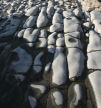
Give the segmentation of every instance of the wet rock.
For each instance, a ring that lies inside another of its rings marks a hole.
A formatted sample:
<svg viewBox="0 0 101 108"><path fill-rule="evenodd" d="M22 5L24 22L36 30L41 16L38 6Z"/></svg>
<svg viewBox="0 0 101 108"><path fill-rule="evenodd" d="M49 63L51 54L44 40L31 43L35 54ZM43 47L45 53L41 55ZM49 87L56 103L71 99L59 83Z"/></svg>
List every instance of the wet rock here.
<svg viewBox="0 0 101 108"><path fill-rule="evenodd" d="M52 65L53 74L52 75L52 83L57 85L61 85L65 83L67 78L66 73L67 75L67 69L66 62L66 58L63 52L63 48L56 48L56 49L53 62Z"/></svg>
<svg viewBox="0 0 101 108"><path fill-rule="evenodd" d="M44 8L42 8L37 20L37 26L38 28L46 26L48 22L48 19L46 13L46 8L42 7Z"/></svg>
<svg viewBox="0 0 101 108"><path fill-rule="evenodd" d="M65 44L67 48L78 48L82 49L81 41L80 40L70 36L65 36Z"/></svg>
<svg viewBox="0 0 101 108"><path fill-rule="evenodd" d="M75 78L76 78L82 75L82 74L84 67L84 62L85 58L81 50L77 48L69 48L68 51L67 59L69 72L69 79L71 80L75 80Z"/></svg>
<svg viewBox="0 0 101 108"><path fill-rule="evenodd" d="M101 71L94 71L94 72L89 74L88 77L90 84L92 88L90 88L88 89L92 90L94 94L91 94L95 97L91 99L95 100L97 108L100 108L101 104L100 100L101 102L101 97L100 93L101 95L101 90L99 89L101 89L99 85L100 85L101 81L101 77L100 79L101 75ZM89 85L89 87L90 87L90 86Z"/></svg>
<svg viewBox="0 0 101 108"><path fill-rule="evenodd" d="M87 52L97 51L101 50L101 36L95 32L94 31L90 31L89 35L90 33L89 38L89 43L87 48Z"/></svg>
<svg viewBox="0 0 101 108"><path fill-rule="evenodd" d="M28 16L32 16L37 15L38 11L38 7L37 6L33 6L35 7L30 7L32 8L28 9L25 15Z"/></svg>
<svg viewBox="0 0 101 108"><path fill-rule="evenodd" d="M87 63L87 68L90 69L101 69L101 59L100 54L101 56L101 51L94 51L96 52L87 53L88 58Z"/></svg>
<svg viewBox="0 0 101 108"><path fill-rule="evenodd" d="M28 72L29 69L32 63L32 59L31 55L26 52L25 50L20 47L17 47L17 48L12 51L12 52L17 54L18 60L17 61L13 61L10 66L10 69L15 71L17 73L24 73Z"/></svg>
<svg viewBox="0 0 101 108"><path fill-rule="evenodd" d="M59 32L63 31L63 24L57 23L56 23L50 26L50 32Z"/></svg>
<svg viewBox="0 0 101 108"><path fill-rule="evenodd" d="M35 26L36 22L36 18L38 17L34 16L30 16L26 21L24 25L22 26L25 28L30 28L34 26Z"/></svg>

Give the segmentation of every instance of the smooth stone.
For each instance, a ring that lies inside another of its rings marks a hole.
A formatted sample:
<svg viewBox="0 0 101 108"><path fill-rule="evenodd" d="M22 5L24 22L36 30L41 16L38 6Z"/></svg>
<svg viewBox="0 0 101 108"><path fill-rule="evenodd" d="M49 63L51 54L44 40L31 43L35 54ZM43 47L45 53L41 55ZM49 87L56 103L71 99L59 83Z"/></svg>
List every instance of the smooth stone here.
<svg viewBox="0 0 101 108"><path fill-rule="evenodd" d="M97 10L94 10L90 12L91 20L91 21L96 20L101 20L101 11Z"/></svg>
<svg viewBox="0 0 101 108"><path fill-rule="evenodd" d="M42 66L42 64L41 59L44 54L43 50L42 52L41 52L35 57L34 61L34 65L37 65L40 66L38 65Z"/></svg>
<svg viewBox="0 0 101 108"><path fill-rule="evenodd" d="M101 35L100 35L93 31L90 31L89 35L90 33L89 38L89 44L88 42L87 52L97 51L101 50Z"/></svg>
<svg viewBox="0 0 101 108"><path fill-rule="evenodd" d="M54 16L53 14L52 24L61 23L63 23L62 15L56 12L55 12Z"/></svg>
<svg viewBox="0 0 101 108"><path fill-rule="evenodd" d="M53 53L55 52L55 46L53 45L48 45L48 52Z"/></svg>
<svg viewBox="0 0 101 108"><path fill-rule="evenodd" d="M48 6L47 9L47 13L49 18L53 18L51 17L53 16L55 11L54 6Z"/></svg>
<svg viewBox="0 0 101 108"><path fill-rule="evenodd" d="M38 47L46 47L47 45L47 39L45 38L39 38L39 41L40 43Z"/></svg>
<svg viewBox="0 0 101 108"><path fill-rule="evenodd" d="M65 44L64 39L65 38L58 38L56 41L56 46L59 47L64 47Z"/></svg>
<svg viewBox="0 0 101 108"><path fill-rule="evenodd" d="M46 90L46 87L43 85L32 84L29 86L35 89L38 89L42 95L43 94L44 94Z"/></svg>
<svg viewBox="0 0 101 108"><path fill-rule="evenodd" d="M101 20L94 20L93 23L95 26L95 31L101 34L101 28L100 30L101 26Z"/></svg>
<svg viewBox="0 0 101 108"><path fill-rule="evenodd" d="M43 38L47 38L47 31L44 29L43 28L40 32L40 36L38 37Z"/></svg>
<svg viewBox="0 0 101 108"><path fill-rule="evenodd" d="M37 100L33 97L32 96L28 96L28 98L31 108L35 108L37 103Z"/></svg>
<svg viewBox="0 0 101 108"><path fill-rule="evenodd" d="M57 106L62 105L63 105L63 99L64 101L62 93L59 91L54 91L54 93L53 91L51 95L54 97L54 100Z"/></svg>
<svg viewBox="0 0 101 108"><path fill-rule="evenodd" d="M50 26L50 32L59 32L63 31L63 24L57 23L56 23Z"/></svg>
<svg viewBox="0 0 101 108"><path fill-rule="evenodd" d="M80 40L76 38L69 36L65 36L65 44L67 48L78 48L82 49L82 45Z"/></svg>
<svg viewBox="0 0 101 108"><path fill-rule="evenodd" d="M52 66L53 73L52 76L52 83L57 85L61 85L65 83L67 79L67 68L66 64L67 66L66 57L63 52L63 48L56 48L56 49L53 61Z"/></svg>
<svg viewBox="0 0 101 108"><path fill-rule="evenodd" d="M29 42L35 42L37 39L39 35L39 30L38 29L34 29L34 30L31 28L27 28L24 33L24 34L23 38Z"/></svg>
<svg viewBox="0 0 101 108"><path fill-rule="evenodd" d="M84 63L85 57L81 50L77 48L68 48L68 53L67 58L69 73L69 79L71 80L75 80L75 78L76 78L82 75L82 74L84 67Z"/></svg>
<svg viewBox="0 0 101 108"><path fill-rule="evenodd" d="M11 52L16 53L17 53L18 59L17 61L13 61L10 66L11 71L12 70L15 70L17 74L18 73L25 73L29 71L27 70L29 70L32 63L32 58L30 54L29 54L23 49L19 47L18 47Z"/></svg>
<svg viewBox="0 0 101 108"><path fill-rule="evenodd" d="M70 32L72 32L81 31L81 27L79 21L75 18L69 20L65 18L64 21L64 31L65 33Z"/></svg>
<svg viewBox="0 0 101 108"><path fill-rule="evenodd" d="M73 12L71 11L63 11L63 16L66 18L70 18L74 16Z"/></svg>
<svg viewBox="0 0 101 108"><path fill-rule="evenodd" d="M80 39L80 32L70 32L72 33L67 33L66 32L65 37L68 36L69 36Z"/></svg>
<svg viewBox="0 0 101 108"><path fill-rule="evenodd" d="M22 82L22 80L23 82L25 78L24 75L23 75L18 74L14 75L16 79Z"/></svg>
<svg viewBox="0 0 101 108"><path fill-rule="evenodd" d="M39 10L37 6L33 6L35 7L30 7L32 8L28 9L25 15L28 16L32 16L37 15L38 11Z"/></svg>
<svg viewBox="0 0 101 108"><path fill-rule="evenodd" d="M101 54L101 51L94 51L96 52L87 53L88 58L87 63L87 68L90 69L101 69L101 56L100 58Z"/></svg>
<svg viewBox="0 0 101 108"><path fill-rule="evenodd" d="M44 6L41 10L41 11L37 19L37 26L38 28L46 26L48 24L48 20L46 12L46 8Z"/></svg>
<svg viewBox="0 0 101 108"><path fill-rule="evenodd" d="M22 26L25 28L30 28L34 26L35 26L37 17L35 16L30 16L26 21L24 25Z"/></svg>
<svg viewBox="0 0 101 108"><path fill-rule="evenodd" d="M33 71L36 73L40 73L42 69L42 66L33 66Z"/></svg>
<svg viewBox="0 0 101 108"><path fill-rule="evenodd" d="M101 94L100 96L101 92L101 85L100 87L101 81L101 71L94 71L94 72L89 74L88 77L90 84L92 88L89 89L92 90L94 94L94 98L93 99L95 98L95 103L96 101L97 108L100 108L101 106Z"/></svg>
<svg viewBox="0 0 101 108"><path fill-rule="evenodd" d="M19 31L17 36L18 38L22 38L24 34L25 30L26 29L21 29L23 30Z"/></svg>
<svg viewBox="0 0 101 108"><path fill-rule="evenodd" d="M85 94L84 87L80 84L72 84L69 89L68 92L69 90L68 94L69 108L78 108L76 107L81 108L79 107L85 108L83 107L85 104Z"/></svg>

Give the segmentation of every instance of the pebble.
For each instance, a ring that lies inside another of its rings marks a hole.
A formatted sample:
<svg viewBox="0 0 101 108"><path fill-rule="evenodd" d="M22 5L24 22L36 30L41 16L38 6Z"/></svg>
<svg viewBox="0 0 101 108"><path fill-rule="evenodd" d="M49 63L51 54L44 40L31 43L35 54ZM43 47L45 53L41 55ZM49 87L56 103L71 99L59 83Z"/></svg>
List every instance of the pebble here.
<svg viewBox="0 0 101 108"><path fill-rule="evenodd" d="M52 17L54 14L55 10L53 6L52 4L52 6L48 6L47 9L47 13L49 18L53 18Z"/></svg>
<svg viewBox="0 0 101 108"><path fill-rule="evenodd" d="M34 29L32 28L27 28L24 33L24 34L23 38L28 42L35 42L39 35L39 30L37 29L32 30Z"/></svg>
<svg viewBox="0 0 101 108"><path fill-rule="evenodd" d="M59 32L63 31L63 24L57 23L56 23L50 26L50 32Z"/></svg>
<svg viewBox="0 0 101 108"><path fill-rule="evenodd" d="M70 18L74 16L73 12L71 11L63 11L63 16L66 18Z"/></svg>
<svg viewBox="0 0 101 108"><path fill-rule="evenodd" d="M18 38L22 38L24 34L25 30L26 29L21 29L23 30L19 31L17 36Z"/></svg>
<svg viewBox="0 0 101 108"><path fill-rule="evenodd" d="M67 68L66 63L67 65L66 61L66 57L63 52L63 50L62 52L63 48L56 48L56 49L53 62L52 65L53 74L52 75L52 83L57 85L61 85L65 83L67 79Z"/></svg>
<svg viewBox="0 0 101 108"><path fill-rule="evenodd" d="M56 12L55 12L54 16L53 14L52 24L61 23L63 23L62 15Z"/></svg>
<svg viewBox="0 0 101 108"><path fill-rule="evenodd" d="M22 26L25 28L30 28L34 26L35 26L37 17L35 16L30 16L26 21L24 25Z"/></svg>
<svg viewBox="0 0 101 108"><path fill-rule="evenodd" d="M77 16L78 18L82 18L82 12L80 8L77 8L73 10L73 11L76 17Z"/></svg>
<svg viewBox="0 0 101 108"><path fill-rule="evenodd" d="M46 13L46 8L44 7L42 8L37 20L37 26L38 28L46 26L48 23L48 19Z"/></svg>
<svg viewBox="0 0 101 108"><path fill-rule="evenodd" d="M59 47L64 47L65 44L64 39L65 38L58 38L56 41L56 46Z"/></svg>
<svg viewBox="0 0 101 108"><path fill-rule="evenodd" d="M32 16L37 15L38 11L39 10L37 6L33 6L35 7L30 7L32 8L28 9L25 15L28 16Z"/></svg>
<svg viewBox="0 0 101 108"><path fill-rule="evenodd" d="M61 92L59 91L54 91L52 94L52 95L54 98L56 105L59 105L57 106L62 105L63 105L63 96Z"/></svg>
<svg viewBox="0 0 101 108"><path fill-rule="evenodd" d="M81 50L77 48L68 48L68 53L67 58L69 73L69 79L71 80L75 80L75 78L76 78L82 75L82 74L84 67L84 63L85 57Z"/></svg>
<svg viewBox="0 0 101 108"><path fill-rule="evenodd" d="M69 108L83 107L82 106L84 105L85 101L85 96L84 87L80 84L72 84L69 88L68 92L69 90L68 94L69 106Z"/></svg>
<svg viewBox="0 0 101 108"><path fill-rule="evenodd" d="M17 74L18 73L24 73L28 72L29 69L32 63L32 58L30 54L28 54L25 50L20 47L15 48L12 52L14 53L17 53L18 59L17 61L13 61L10 66L11 71L12 70L15 70Z"/></svg>
<svg viewBox="0 0 101 108"><path fill-rule="evenodd" d="M16 79L22 82L22 80L23 82L25 78L24 75L16 74L14 75Z"/></svg>
<svg viewBox="0 0 101 108"><path fill-rule="evenodd" d="M46 64L44 71L47 72L49 72L51 66L51 62L47 63L49 64Z"/></svg>

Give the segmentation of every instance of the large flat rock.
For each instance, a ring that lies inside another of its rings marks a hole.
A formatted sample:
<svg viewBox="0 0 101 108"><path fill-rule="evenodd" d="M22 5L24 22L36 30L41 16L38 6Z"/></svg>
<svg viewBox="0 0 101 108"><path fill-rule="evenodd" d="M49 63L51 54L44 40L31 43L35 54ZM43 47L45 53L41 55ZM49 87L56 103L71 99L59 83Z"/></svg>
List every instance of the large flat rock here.
<svg viewBox="0 0 101 108"><path fill-rule="evenodd" d="M88 58L87 63L87 68L90 69L101 69L101 51L94 51L96 52L92 52L87 54Z"/></svg>
<svg viewBox="0 0 101 108"><path fill-rule="evenodd" d="M101 85L100 87L101 83L101 71L94 71L94 72L88 75L88 78L90 82L92 88L89 90L92 90L94 94L96 104L97 108L101 108ZM100 64L100 66L101 66L101 65Z"/></svg>

